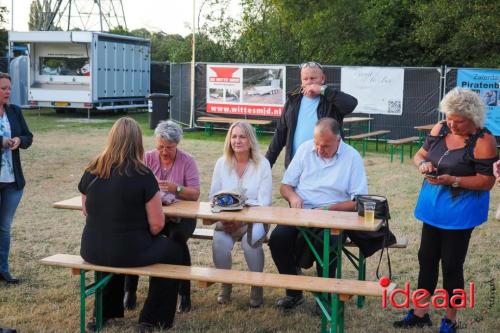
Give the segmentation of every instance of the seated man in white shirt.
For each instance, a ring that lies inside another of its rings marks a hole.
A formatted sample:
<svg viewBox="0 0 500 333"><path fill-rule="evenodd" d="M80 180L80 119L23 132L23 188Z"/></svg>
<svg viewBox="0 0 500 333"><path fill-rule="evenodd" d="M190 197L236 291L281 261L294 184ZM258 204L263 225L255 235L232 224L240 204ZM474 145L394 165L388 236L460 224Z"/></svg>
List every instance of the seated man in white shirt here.
<svg viewBox="0 0 500 333"><path fill-rule="evenodd" d="M362 158L355 149L342 141L340 134L340 127L338 122L332 118L322 118L316 124L314 131L314 139L304 142L298 149L283 177L280 191L282 195L289 203L291 208L324 209L342 211L355 211L354 195L368 193L366 175ZM273 259L280 273L285 274L297 275L298 258L301 254L296 252L296 241L300 231L294 226L278 225L272 232L269 243ZM290 309L302 303L304 299L302 291L286 289L286 296L278 300L277 306L282 309ZM329 269L330 277L335 277L336 261L332 261ZM331 243L335 249L337 236L332 236ZM317 272L320 277L323 271L317 262ZM321 244L315 244L317 251L321 251Z"/></svg>

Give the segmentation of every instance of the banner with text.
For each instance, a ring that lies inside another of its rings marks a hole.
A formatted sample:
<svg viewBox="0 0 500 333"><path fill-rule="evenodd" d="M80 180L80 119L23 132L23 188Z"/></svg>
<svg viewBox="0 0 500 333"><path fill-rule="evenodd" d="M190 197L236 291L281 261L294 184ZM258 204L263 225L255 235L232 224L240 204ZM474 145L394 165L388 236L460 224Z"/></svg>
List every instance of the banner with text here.
<svg viewBox="0 0 500 333"><path fill-rule="evenodd" d="M207 113L213 113L252 116L264 116L277 117L281 116L285 100L285 76L286 66L242 65L213 65L207 64Z"/></svg>
<svg viewBox="0 0 500 333"><path fill-rule="evenodd" d="M490 70L468 69L458 69L457 78L457 87L469 89L478 93L486 105L487 111L485 123L485 127L487 128L496 136L500 136L500 70Z"/></svg>
<svg viewBox="0 0 500 333"><path fill-rule="evenodd" d="M404 68L372 67L342 67L341 72L341 90L357 98L358 104L354 112L358 113L377 114L398 115L402 115L404 80Z"/></svg>

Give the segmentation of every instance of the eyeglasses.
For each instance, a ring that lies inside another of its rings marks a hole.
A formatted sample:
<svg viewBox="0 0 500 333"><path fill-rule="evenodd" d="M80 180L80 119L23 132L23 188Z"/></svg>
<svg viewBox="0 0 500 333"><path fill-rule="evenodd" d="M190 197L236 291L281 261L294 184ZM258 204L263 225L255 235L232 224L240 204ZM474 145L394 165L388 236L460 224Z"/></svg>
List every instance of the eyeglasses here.
<svg viewBox="0 0 500 333"><path fill-rule="evenodd" d="M322 72L323 70L323 66L317 62L304 62L306 63L302 63L299 67L301 69L308 67L313 68L319 68Z"/></svg>

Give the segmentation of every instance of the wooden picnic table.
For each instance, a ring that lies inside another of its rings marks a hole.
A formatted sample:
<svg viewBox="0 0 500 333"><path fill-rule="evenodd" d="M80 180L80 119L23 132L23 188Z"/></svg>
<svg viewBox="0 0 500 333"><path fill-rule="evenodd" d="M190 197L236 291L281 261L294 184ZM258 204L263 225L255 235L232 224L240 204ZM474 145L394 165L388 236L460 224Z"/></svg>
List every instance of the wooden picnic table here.
<svg viewBox="0 0 500 333"><path fill-rule="evenodd" d="M255 119L239 118L217 117L202 116L197 118L196 122L202 122L206 125L204 126L205 132L209 135L213 134L214 127L214 123L231 124L238 122L246 122L250 124L255 127L256 133L258 135L260 135L262 131L262 126L270 125L272 122L272 120Z"/></svg>
<svg viewBox="0 0 500 333"><path fill-rule="evenodd" d="M435 123L433 124L421 125L413 127L418 131L421 132L430 132L432 129L436 124Z"/></svg>
<svg viewBox="0 0 500 333"><path fill-rule="evenodd" d="M418 131L419 133L419 144L422 145L427 135L432 129L436 124L434 123L435 124L431 124L414 126L414 129Z"/></svg>
<svg viewBox="0 0 500 333"><path fill-rule="evenodd" d="M180 201L163 207L164 214L169 217L192 218L216 221L223 221L232 222L236 221L249 222L259 222L269 224L278 224L294 226L298 228L305 238L310 240L306 243L311 247L314 239L309 228L323 228L322 236L323 242L323 250L316 258L323 269L323 278L329 278L330 254L330 234L339 235L339 239L342 239L344 230L377 231L383 224L382 220L375 219L374 223L365 223L364 218L359 216L356 212L343 212L318 209L303 209L280 207L250 206L238 211L225 211L217 213L212 213L210 202ZM331 331L337 332L337 325L340 332L343 332L343 319L344 305L338 294L332 294L333 303L324 293L323 297L316 297L317 301L325 308L332 307L329 315L322 311L322 331L326 332L327 323L332 321ZM82 204L81 195L73 198L53 203L54 208L77 210L82 210ZM342 258L343 242L339 241L336 247L337 258L336 279L342 279Z"/></svg>
<svg viewBox="0 0 500 333"><path fill-rule="evenodd" d="M346 124L363 123L367 123L374 119L370 117L347 117L343 119L343 123Z"/></svg>

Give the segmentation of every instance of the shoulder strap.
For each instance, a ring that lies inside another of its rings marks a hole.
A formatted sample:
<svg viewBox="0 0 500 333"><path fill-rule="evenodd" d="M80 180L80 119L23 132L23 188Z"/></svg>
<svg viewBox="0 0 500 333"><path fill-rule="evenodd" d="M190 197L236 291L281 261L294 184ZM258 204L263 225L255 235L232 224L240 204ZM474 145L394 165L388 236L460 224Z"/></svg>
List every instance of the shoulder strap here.
<svg viewBox="0 0 500 333"><path fill-rule="evenodd" d="M87 194L93 184L97 181L98 177L99 176L95 176L93 180L91 181L87 187Z"/></svg>
<svg viewBox="0 0 500 333"><path fill-rule="evenodd" d="M380 279L380 275L379 273L381 262L383 257L384 251L387 251L386 254L388 262L388 269L389 279L392 279L392 272L390 258L389 252L389 248L386 248L387 238L388 240L388 234L384 235L383 244L380 254L379 261L377 266L376 275L377 279ZM384 221L387 226L388 231L389 229L389 222L388 220L384 220Z"/></svg>

